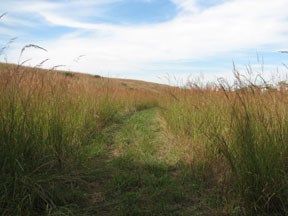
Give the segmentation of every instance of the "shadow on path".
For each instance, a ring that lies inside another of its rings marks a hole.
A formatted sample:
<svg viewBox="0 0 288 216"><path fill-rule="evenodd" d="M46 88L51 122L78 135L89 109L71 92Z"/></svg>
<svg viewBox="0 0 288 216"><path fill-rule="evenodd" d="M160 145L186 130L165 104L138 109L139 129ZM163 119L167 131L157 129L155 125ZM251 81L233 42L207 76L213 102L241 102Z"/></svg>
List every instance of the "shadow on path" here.
<svg viewBox="0 0 288 216"><path fill-rule="evenodd" d="M110 147L107 146L106 152L99 156L92 159L94 164L91 173L92 179L90 179L90 201L84 209L86 210L80 214L89 215L197 215L226 215L221 212L223 201L219 195L205 184L205 179L201 173L201 167L190 168L184 162L171 160L171 152L165 156L161 152L167 143L164 129L160 122L157 109L148 109L134 114L125 119L109 133L112 143Z"/></svg>

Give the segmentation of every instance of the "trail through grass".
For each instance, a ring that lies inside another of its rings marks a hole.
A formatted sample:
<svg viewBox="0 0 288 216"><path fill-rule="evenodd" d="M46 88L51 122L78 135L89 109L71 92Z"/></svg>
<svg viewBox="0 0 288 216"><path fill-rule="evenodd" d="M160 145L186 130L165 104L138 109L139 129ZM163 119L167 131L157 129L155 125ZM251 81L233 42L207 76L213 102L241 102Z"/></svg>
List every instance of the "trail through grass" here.
<svg viewBox="0 0 288 216"><path fill-rule="evenodd" d="M96 142L94 149L90 149L91 155L95 154L95 158L91 157L91 163L95 164L89 176L95 176L90 180L89 201L85 209L81 214L90 215L206 215L213 215L216 211L220 202L213 192L213 196L207 195L202 176L198 174L196 169L193 170L183 163L171 150L172 141L167 132L156 107L140 111L122 119L118 124L111 127L103 138L106 144L104 148L99 148L104 142Z"/></svg>

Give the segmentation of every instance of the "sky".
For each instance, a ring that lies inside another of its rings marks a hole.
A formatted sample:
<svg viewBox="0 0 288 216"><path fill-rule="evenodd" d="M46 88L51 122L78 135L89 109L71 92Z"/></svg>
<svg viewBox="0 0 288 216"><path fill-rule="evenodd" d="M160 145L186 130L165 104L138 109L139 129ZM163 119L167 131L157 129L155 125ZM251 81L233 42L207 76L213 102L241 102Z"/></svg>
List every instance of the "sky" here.
<svg viewBox="0 0 288 216"><path fill-rule="evenodd" d="M59 65L64 70L75 71L104 76L143 80L161 83L171 82L171 78L179 80L185 80L198 77L207 81L212 81L219 77L232 79L233 62L240 71L245 71L248 64L257 72L264 69L265 73L273 74L279 71L288 71L283 64L288 64L288 55L278 52L282 50L288 50L288 0L121 0L0 0L0 14L7 13L0 20L0 48L7 47L0 55L0 61L5 61L13 63L20 63L28 60L25 65L34 66L49 58L41 67L48 68ZM28 49L20 56L21 50L27 44L34 44L44 48L47 52L40 49Z"/></svg>

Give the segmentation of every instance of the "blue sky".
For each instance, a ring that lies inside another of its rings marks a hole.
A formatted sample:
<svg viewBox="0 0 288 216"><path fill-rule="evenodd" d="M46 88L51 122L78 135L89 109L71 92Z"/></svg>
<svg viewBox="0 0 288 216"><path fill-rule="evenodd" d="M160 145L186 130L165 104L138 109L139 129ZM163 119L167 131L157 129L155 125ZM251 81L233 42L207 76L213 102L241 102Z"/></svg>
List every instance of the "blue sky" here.
<svg viewBox="0 0 288 216"><path fill-rule="evenodd" d="M202 76L207 80L212 80L218 77L232 78L232 63L235 62L239 70L245 70L245 65L250 64L257 71L263 62L266 72L270 74L276 71L286 70L282 63L288 63L288 55L279 53L279 50L288 50L288 0L135 0L12 0L6 1L0 0L1 13L8 12L0 21L0 47L4 46L12 37L17 37L16 41L11 44L0 57L0 61L17 62L21 48L25 45L33 43L45 48L49 52L43 52L39 50L28 50L22 57L21 61L32 58L26 65L36 65L44 59L49 58L43 67L49 68L59 64L66 65L63 69L107 76L144 80L158 82L166 82L165 77L169 74L184 80L188 77ZM78 62L74 61L79 55L85 55Z"/></svg>

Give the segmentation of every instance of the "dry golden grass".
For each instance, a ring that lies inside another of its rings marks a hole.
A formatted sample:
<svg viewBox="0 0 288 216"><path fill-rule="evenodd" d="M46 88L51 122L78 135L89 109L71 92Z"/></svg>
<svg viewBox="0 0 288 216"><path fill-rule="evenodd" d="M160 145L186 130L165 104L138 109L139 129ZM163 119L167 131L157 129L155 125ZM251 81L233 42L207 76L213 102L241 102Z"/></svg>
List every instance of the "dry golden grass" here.
<svg viewBox="0 0 288 216"><path fill-rule="evenodd" d="M67 193L77 189L83 180L79 174L73 174L87 160L83 154L83 149L91 144L101 137L101 133L109 124L113 124L120 117L136 111L156 106L159 93L151 88L155 85L139 82L141 87L136 88L138 82L127 81L133 88L123 85L124 80L116 80L105 78L99 78L83 74L73 74L69 72L52 71L7 64L1 64L0 71L0 146L1 150L0 157L1 175L0 186L2 191L0 203L1 214L8 215L30 214L30 213L50 211L68 201L71 194ZM60 191L66 188L64 194Z"/></svg>
<svg viewBox="0 0 288 216"><path fill-rule="evenodd" d="M200 191L206 191L213 196L220 195L221 199L216 198L212 201L225 210L215 208L216 212L230 212L236 215L286 215L288 206L287 171L288 139L288 94L285 86L278 89L267 88L264 90L255 84L246 86L238 79L238 86L232 88L223 83L216 87L207 86L201 87L191 84L184 88L180 88L140 81L105 78L84 74L61 71L50 71L0 63L0 152L2 176L0 181L1 191L5 191L0 198L0 208L5 209L3 215L37 212L43 213L52 212L64 203L68 203L71 196L67 191L76 191L84 181L80 174L71 174L79 171L78 167L87 161L87 146L100 141L99 153L103 144L108 145L110 141L102 140L104 131L124 116L135 116L127 121L119 139L124 142L128 138L127 145L120 143L121 149L116 149L112 155L116 158L130 149L131 154L154 165L159 160L168 164L172 170L163 188L168 190L172 181L173 188L189 174ZM156 129L167 132L158 137L162 144L158 149L149 141L157 133ZM132 165L125 162L124 173L141 185L132 173L125 170ZM100 193L92 195L92 202L98 203L104 199ZM125 192L126 179L118 178L121 183ZM172 179L180 174L176 184ZM206 199L202 195L193 199ZM61 194L65 187L65 195ZM125 208L120 211L128 212ZM139 210L136 205L135 212ZM133 130L138 131L135 135Z"/></svg>

